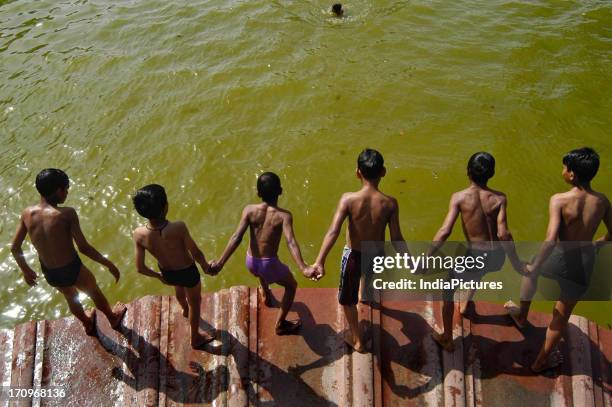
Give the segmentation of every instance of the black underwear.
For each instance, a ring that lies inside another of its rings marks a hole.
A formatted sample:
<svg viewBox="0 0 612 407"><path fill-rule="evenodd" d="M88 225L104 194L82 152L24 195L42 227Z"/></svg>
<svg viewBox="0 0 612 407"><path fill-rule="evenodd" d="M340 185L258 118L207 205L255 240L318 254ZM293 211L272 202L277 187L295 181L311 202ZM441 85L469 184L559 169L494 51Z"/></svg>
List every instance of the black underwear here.
<svg viewBox="0 0 612 407"><path fill-rule="evenodd" d="M184 269L178 270L165 270L159 266L160 270L163 277L166 282L171 285L189 288L195 287L200 281L200 275L197 267L194 262L193 264Z"/></svg>
<svg viewBox="0 0 612 407"><path fill-rule="evenodd" d="M77 254L74 259L68 264L62 267L50 268L46 267L41 261L40 263L43 274L47 282L54 287L69 287L75 285L81 268L82 262Z"/></svg>

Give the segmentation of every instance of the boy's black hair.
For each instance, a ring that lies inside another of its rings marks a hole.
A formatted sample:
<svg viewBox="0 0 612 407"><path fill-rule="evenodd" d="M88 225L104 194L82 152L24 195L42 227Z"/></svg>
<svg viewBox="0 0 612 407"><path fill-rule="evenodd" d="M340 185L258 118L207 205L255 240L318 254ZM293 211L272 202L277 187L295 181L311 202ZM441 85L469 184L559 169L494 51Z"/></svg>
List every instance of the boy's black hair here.
<svg viewBox="0 0 612 407"><path fill-rule="evenodd" d="M272 172L265 172L259 176L257 180L257 190L260 197L266 202L270 203L276 201L278 197L282 192L281 182L279 176Z"/></svg>
<svg viewBox="0 0 612 407"><path fill-rule="evenodd" d="M332 7L332 11L336 14L341 14L343 12L342 8L342 4L340 3L334 3Z"/></svg>
<svg viewBox="0 0 612 407"><path fill-rule="evenodd" d="M381 153L376 150L372 149L366 148L359 155L357 161L357 166L363 177L369 180L374 180L382 176L382 173L384 169L384 159Z"/></svg>
<svg viewBox="0 0 612 407"><path fill-rule="evenodd" d="M575 149L569 152L564 156L562 161L569 171L572 171L577 177L579 182L588 182L592 180L598 172L600 161L599 156L595 150L589 147L582 147L584 148Z"/></svg>
<svg viewBox="0 0 612 407"><path fill-rule="evenodd" d="M139 189L134 196L133 199L134 206L137 212L142 216L148 219L160 219L162 216L164 208L167 203L167 196L163 186L156 184L151 184Z"/></svg>
<svg viewBox="0 0 612 407"><path fill-rule="evenodd" d="M54 196L58 189L66 189L69 185L69 179L67 174L63 170L52 168L47 168L40 171L36 177L35 185L41 196L50 201L55 201Z"/></svg>
<svg viewBox="0 0 612 407"><path fill-rule="evenodd" d="M470 157L467 167L468 175L470 179L478 184L485 185L490 178L495 174L495 159L490 153L484 152L477 152Z"/></svg>

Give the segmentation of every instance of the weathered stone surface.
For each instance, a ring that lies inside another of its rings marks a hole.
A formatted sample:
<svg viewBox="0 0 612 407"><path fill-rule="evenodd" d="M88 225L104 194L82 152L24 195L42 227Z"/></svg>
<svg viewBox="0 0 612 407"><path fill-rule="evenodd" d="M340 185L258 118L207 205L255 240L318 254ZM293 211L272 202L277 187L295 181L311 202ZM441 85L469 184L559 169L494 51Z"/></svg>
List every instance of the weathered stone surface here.
<svg viewBox="0 0 612 407"><path fill-rule="evenodd" d="M278 337L273 330L283 290L273 290L278 305L266 307L258 290L245 286L202 295L200 330L215 331L218 338L201 352L191 349L189 323L175 297L147 296L130 304L122 327L117 331L111 329L104 315L99 312L97 326L99 339L87 337L78 321L71 317L53 321L31 322L0 332L0 382L4 386L28 388L61 386L67 394L64 399L38 398L11 401L0 399L0 406L186 406L206 405L225 406L267 405L300 406L349 406L416 405L441 406L554 405L612 407L611 384L612 332L574 315L560 347L567 359L559 369L537 377L527 369L541 343L550 315L539 313L530 314L530 327L520 333L505 315L502 305L478 303L475 312L467 319L456 313L454 324L455 353L444 352L431 340L432 327L441 330L441 303L425 301L401 302L383 298L379 305L360 305L360 318L363 331L371 344L371 352L363 354L350 351L341 338L347 327L334 289L299 289L289 319L301 319L303 327L296 335Z"/></svg>

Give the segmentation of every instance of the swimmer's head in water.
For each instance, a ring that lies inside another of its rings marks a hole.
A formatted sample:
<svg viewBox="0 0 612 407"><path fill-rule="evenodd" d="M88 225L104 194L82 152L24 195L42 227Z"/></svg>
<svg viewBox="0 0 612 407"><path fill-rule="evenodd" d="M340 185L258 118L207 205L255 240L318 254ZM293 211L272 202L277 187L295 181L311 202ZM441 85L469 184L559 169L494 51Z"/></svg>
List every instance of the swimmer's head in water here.
<svg viewBox="0 0 612 407"><path fill-rule="evenodd" d="M261 197L264 202L271 204L275 204L278 198L278 196L282 194L282 190L280 178L275 173L271 172L265 172L259 176L257 182L257 186L258 196Z"/></svg>
<svg viewBox="0 0 612 407"><path fill-rule="evenodd" d="M35 183L36 188L42 197L52 205L56 205L65 202L68 193L69 183L69 179L66 173L60 169L48 168L43 170L37 175Z"/></svg>
<svg viewBox="0 0 612 407"><path fill-rule="evenodd" d="M337 16L342 16L344 12L343 8L341 3L334 3L332 7L332 12Z"/></svg>

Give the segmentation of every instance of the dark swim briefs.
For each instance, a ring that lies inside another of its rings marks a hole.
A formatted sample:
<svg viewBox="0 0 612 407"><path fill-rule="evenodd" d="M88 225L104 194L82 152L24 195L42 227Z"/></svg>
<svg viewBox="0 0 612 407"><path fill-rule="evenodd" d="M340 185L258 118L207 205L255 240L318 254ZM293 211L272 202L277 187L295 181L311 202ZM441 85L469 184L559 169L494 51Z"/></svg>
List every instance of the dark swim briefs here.
<svg viewBox="0 0 612 407"><path fill-rule="evenodd" d="M458 278L467 281L473 280L474 281L480 281L487 273L500 271L505 263L506 255L504 248L500 246L496 248L487 250L471 248L467 250L465 256L474 258L475 259L479 257L483 258L484 267L481 269L474 267L471 269L466 269L461 272L454 270L451 273L451 278Z"/></svg>
<svg viewBox="0 0 612 407"><path fill-rule="evenodd" d="M197 267L194 262L193 264L183 269L177 270L165 270L160 266L158 265L165 282L171 285L188 288L192 288L196 286L200 281L200 275Z"/></svg>
<svg viewBox="0 0 612 407"><path fill-rule="evenodd" d="M339 303L342 305L355 305L358 303L358 299L361 277L361 260L362 256L360 251L354 250L347 247L344 247L341 263L341 272L338 297Z"/></svg>
<svg viewBox="0 0 612 407"><path fill-rule="evenodd" d="M466 251L465 256L469 256L474 258L483 257L484 268L480 269L474 267L470 269L466 269L461 272L455 270L451 270L448 275L447 280L458 279L464 282L468 282L472 281L477 282L481 281L484 276L489 273L501 270L505 262L506 256L505 251L502 246L489 250L470 248ZM443 290L443 299L446 301L453 301L455 289Z"/></svg>
<svg viewBox="0 0 612 407"><path fill-rule="evenodd" d="M53 268L48 268L40 261L42 272L47 282L54 287L69 287L75 285L82 265L82 263L78 255L75 255L75 258L65 266Z"/></svg>
<svg viewBox="0 0 612 407"><path fill-rule="evenodd" d="M594 245L587 245L573 248L565 248L555 247L550 255L539 268L538 273L545 277L556 280L559 284L561 291L560 299L580 299L588 289L591 275L594 268L596 256L596 250Z"/></svg>

